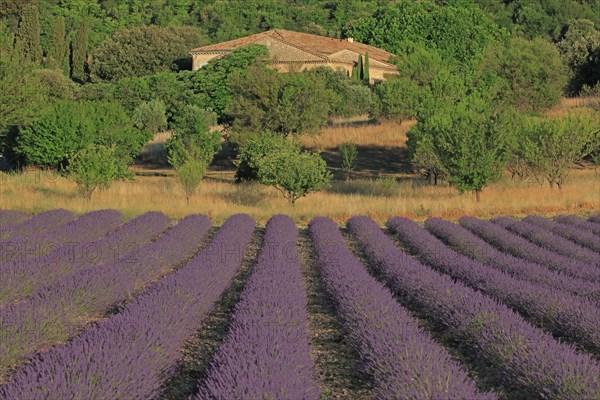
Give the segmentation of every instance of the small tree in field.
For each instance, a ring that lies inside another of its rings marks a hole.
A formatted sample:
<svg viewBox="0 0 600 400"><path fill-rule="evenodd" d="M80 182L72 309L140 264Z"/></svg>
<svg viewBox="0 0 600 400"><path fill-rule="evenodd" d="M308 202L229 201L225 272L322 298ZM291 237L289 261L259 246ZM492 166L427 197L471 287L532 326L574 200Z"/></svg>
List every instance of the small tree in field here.
<svg viewBox="0 0 600 400"><path fill-rule="evenodd" d="M338 149L342 158L342 167L346 172L346 179L349 180L351 171L355 168L357 155L358 155L358 151L357 147L354 143L346 142L348 143L343 143L339 145Z"/></svg>
<svg viewBox="0 0 600 400"><path fill-rule="evenodd" d="M454 106L428 119L423 126L423 130L432 137L435 150L448 173L448 181L461 192L473 191L478 202L483 188L490 183L500 179L505 162L506 152L506 133L499 126L490 109L490 104L475 95L466 98Z"/></svg>
<svg viewBox="0 0 600 400"><path fill-rule="evenodd" d="M331 175L327 168L326 163L318 153L302 152L298 146L291 145L288 149L278 151L269 154L259 161L258 176L258 181L263 184L274 187L279 190L293 207L298 198L304 197L311 192L320 190L330 184L331 179Z"/></svg>
<svg viewBox="0 0 600 400"><path fill-rule="evenodd" d="M77 185L78 192L88 201L90 201L93 193L97 188L106 189L116 180L120 179L131 178L131 174L128 170L128 162L120 157L116 156L116 148L114 145L110 147L99 145L91 145L79 151L70 157L67 169L71 178Z"/></svg>
<svg viewBox="0 0 600 400"><path fill-rule="evenodd" d="M532 117L526 122L525 127L526 134L524 139L523 148L525 158L531 167L538 180L546 180L551 188L556 185L559 189L563 186L564 180L575 163L580 162L586 157L594 154L600 147L600 119L596 113L583 111L578 113L573 113L561 118L540 118Z"/></svg>
<svg viewBox="0 0 600 400"><path fill-rule="evenodd" d="M166 144L169 162L176 171L179 180L185 193L187 204L198 187L206 170L220 146L220 134L210 131L211 126L216 122L216 115L210 111L187 105L175 119L173 126L174 134Z"/></svg>

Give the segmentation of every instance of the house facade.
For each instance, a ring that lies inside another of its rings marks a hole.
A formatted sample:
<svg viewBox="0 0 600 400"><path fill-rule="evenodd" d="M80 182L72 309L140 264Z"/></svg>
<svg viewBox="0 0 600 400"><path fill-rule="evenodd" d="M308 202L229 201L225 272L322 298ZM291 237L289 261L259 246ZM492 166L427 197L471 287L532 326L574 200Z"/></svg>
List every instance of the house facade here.
<svg viewBox="0 0 600 400"><path fill-rule="evenodd" d="M280 29L276 29L225 42L202 47L191 50L193 61L193 70L199 69L210 61L224 56L236 49L252 44L259 44L264 45L268 48L270 56L267 65L280 72L299 71L323 66L344 71L350 77L353 67L357 66L359 55L369 55L369 61L370 83L386 80L386 75L398 74L397 67L389 62L392 54L384 50L348 39L338 39Z"/></svg>

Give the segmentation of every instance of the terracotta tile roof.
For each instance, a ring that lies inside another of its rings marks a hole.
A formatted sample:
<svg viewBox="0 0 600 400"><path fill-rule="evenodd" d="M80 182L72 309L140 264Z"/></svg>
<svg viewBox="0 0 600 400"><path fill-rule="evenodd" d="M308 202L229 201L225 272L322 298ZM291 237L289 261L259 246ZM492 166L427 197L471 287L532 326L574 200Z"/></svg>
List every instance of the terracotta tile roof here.
<svg viewBox="0 0 600 400"><path fill-rule="evenodd" d="M346 40L326 37L281 29L276 29L225 42L220 43L193 49L191 53L204 52L215 52L230 51L265 39L269 37L280 40L288 44L313 54L324 57L345 50L349 50L357 53L364 54L368 51L370 59L374 59L381 62L387 63L393 54L379 48L357 42L350 42Z"/></svg>

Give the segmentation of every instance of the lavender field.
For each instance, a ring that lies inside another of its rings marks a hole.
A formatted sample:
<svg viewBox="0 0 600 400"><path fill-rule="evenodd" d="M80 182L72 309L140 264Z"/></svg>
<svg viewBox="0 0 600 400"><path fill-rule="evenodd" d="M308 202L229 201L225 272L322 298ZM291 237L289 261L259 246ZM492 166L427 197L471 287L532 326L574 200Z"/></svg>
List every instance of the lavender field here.
<svg viewBox="0 0 600 400"><path fill-rule="evenodd" d="M175 223L159 212L150 212L126 222L118 212L105 209L78 216L62 209L32 215L0 209L0 399L15 400L58 399L577 399L600 399L600 214L586 219L567 214L550 219L532 216L520 220L504 217L486 221L464 216L456 223L432 217L422 225L398 216L382 227L366 216L352 217L342 228L326 217L315 218L306 228L299 228L289 216L274 215L263 228L247 215L236 214L217 227L204 215L191 215Z"/></svg>

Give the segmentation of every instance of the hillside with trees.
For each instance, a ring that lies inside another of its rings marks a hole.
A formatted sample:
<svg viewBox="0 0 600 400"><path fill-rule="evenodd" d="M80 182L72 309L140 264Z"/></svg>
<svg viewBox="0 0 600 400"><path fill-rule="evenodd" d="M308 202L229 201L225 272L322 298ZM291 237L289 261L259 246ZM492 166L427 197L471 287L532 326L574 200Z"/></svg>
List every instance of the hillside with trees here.
<svg viewBox="0 0 600 400"><path fill-rule="evenodd" d="M408 135L408 151L413 169L438 182L443 179L462 192L474 192L478 199L485 186L499 179L506 168L518 177L530 176L560 187L573 162L600 162L600 128L598 109L549 118L543 113L566 96L598 96L600 92L600 5L594 0L457 0L439 1L275 0L271 1L185 0L122 1L104 0L4 0L0 2L0 143L6 165L18 169L30 166L53 169L66 176L78 171L80 177L111 164L101 156L117 158L110 180L128 178L127 168L157 131L173 131L166 151L189 200L224 141L235 155L244 155L266 171L253 171L249 176L277 188L299 186L286 181L290 174L316 183L300 190L301 196L326 186L331 177L315 154L305 153L298 146L300 136L319 132L333 118L368 114L372 120L418 121ZM241 48L197 71L191 71L190 49L276 28L281 28L340 38L349 38L391 51L400 74L374 86L368 85L368 55L351 76L324 68L280 74L266 67L267 50L258 44ZM248 152L273 134L287 138L291 146L281 146L281 155L259 160ZM283 177L275 165L287 157L296 160ZM92 151L98 163L80 161ZM558 163L566 170L550 172L547 167ZM297 195L283 189L284 196L294 203ZM565 139L566 133L578 132L578 140ZM217 122L223 129L221 136L212 129ZM267 177L267 169L280 173ZM553 145L565 151L559 156Z"/></svg>

